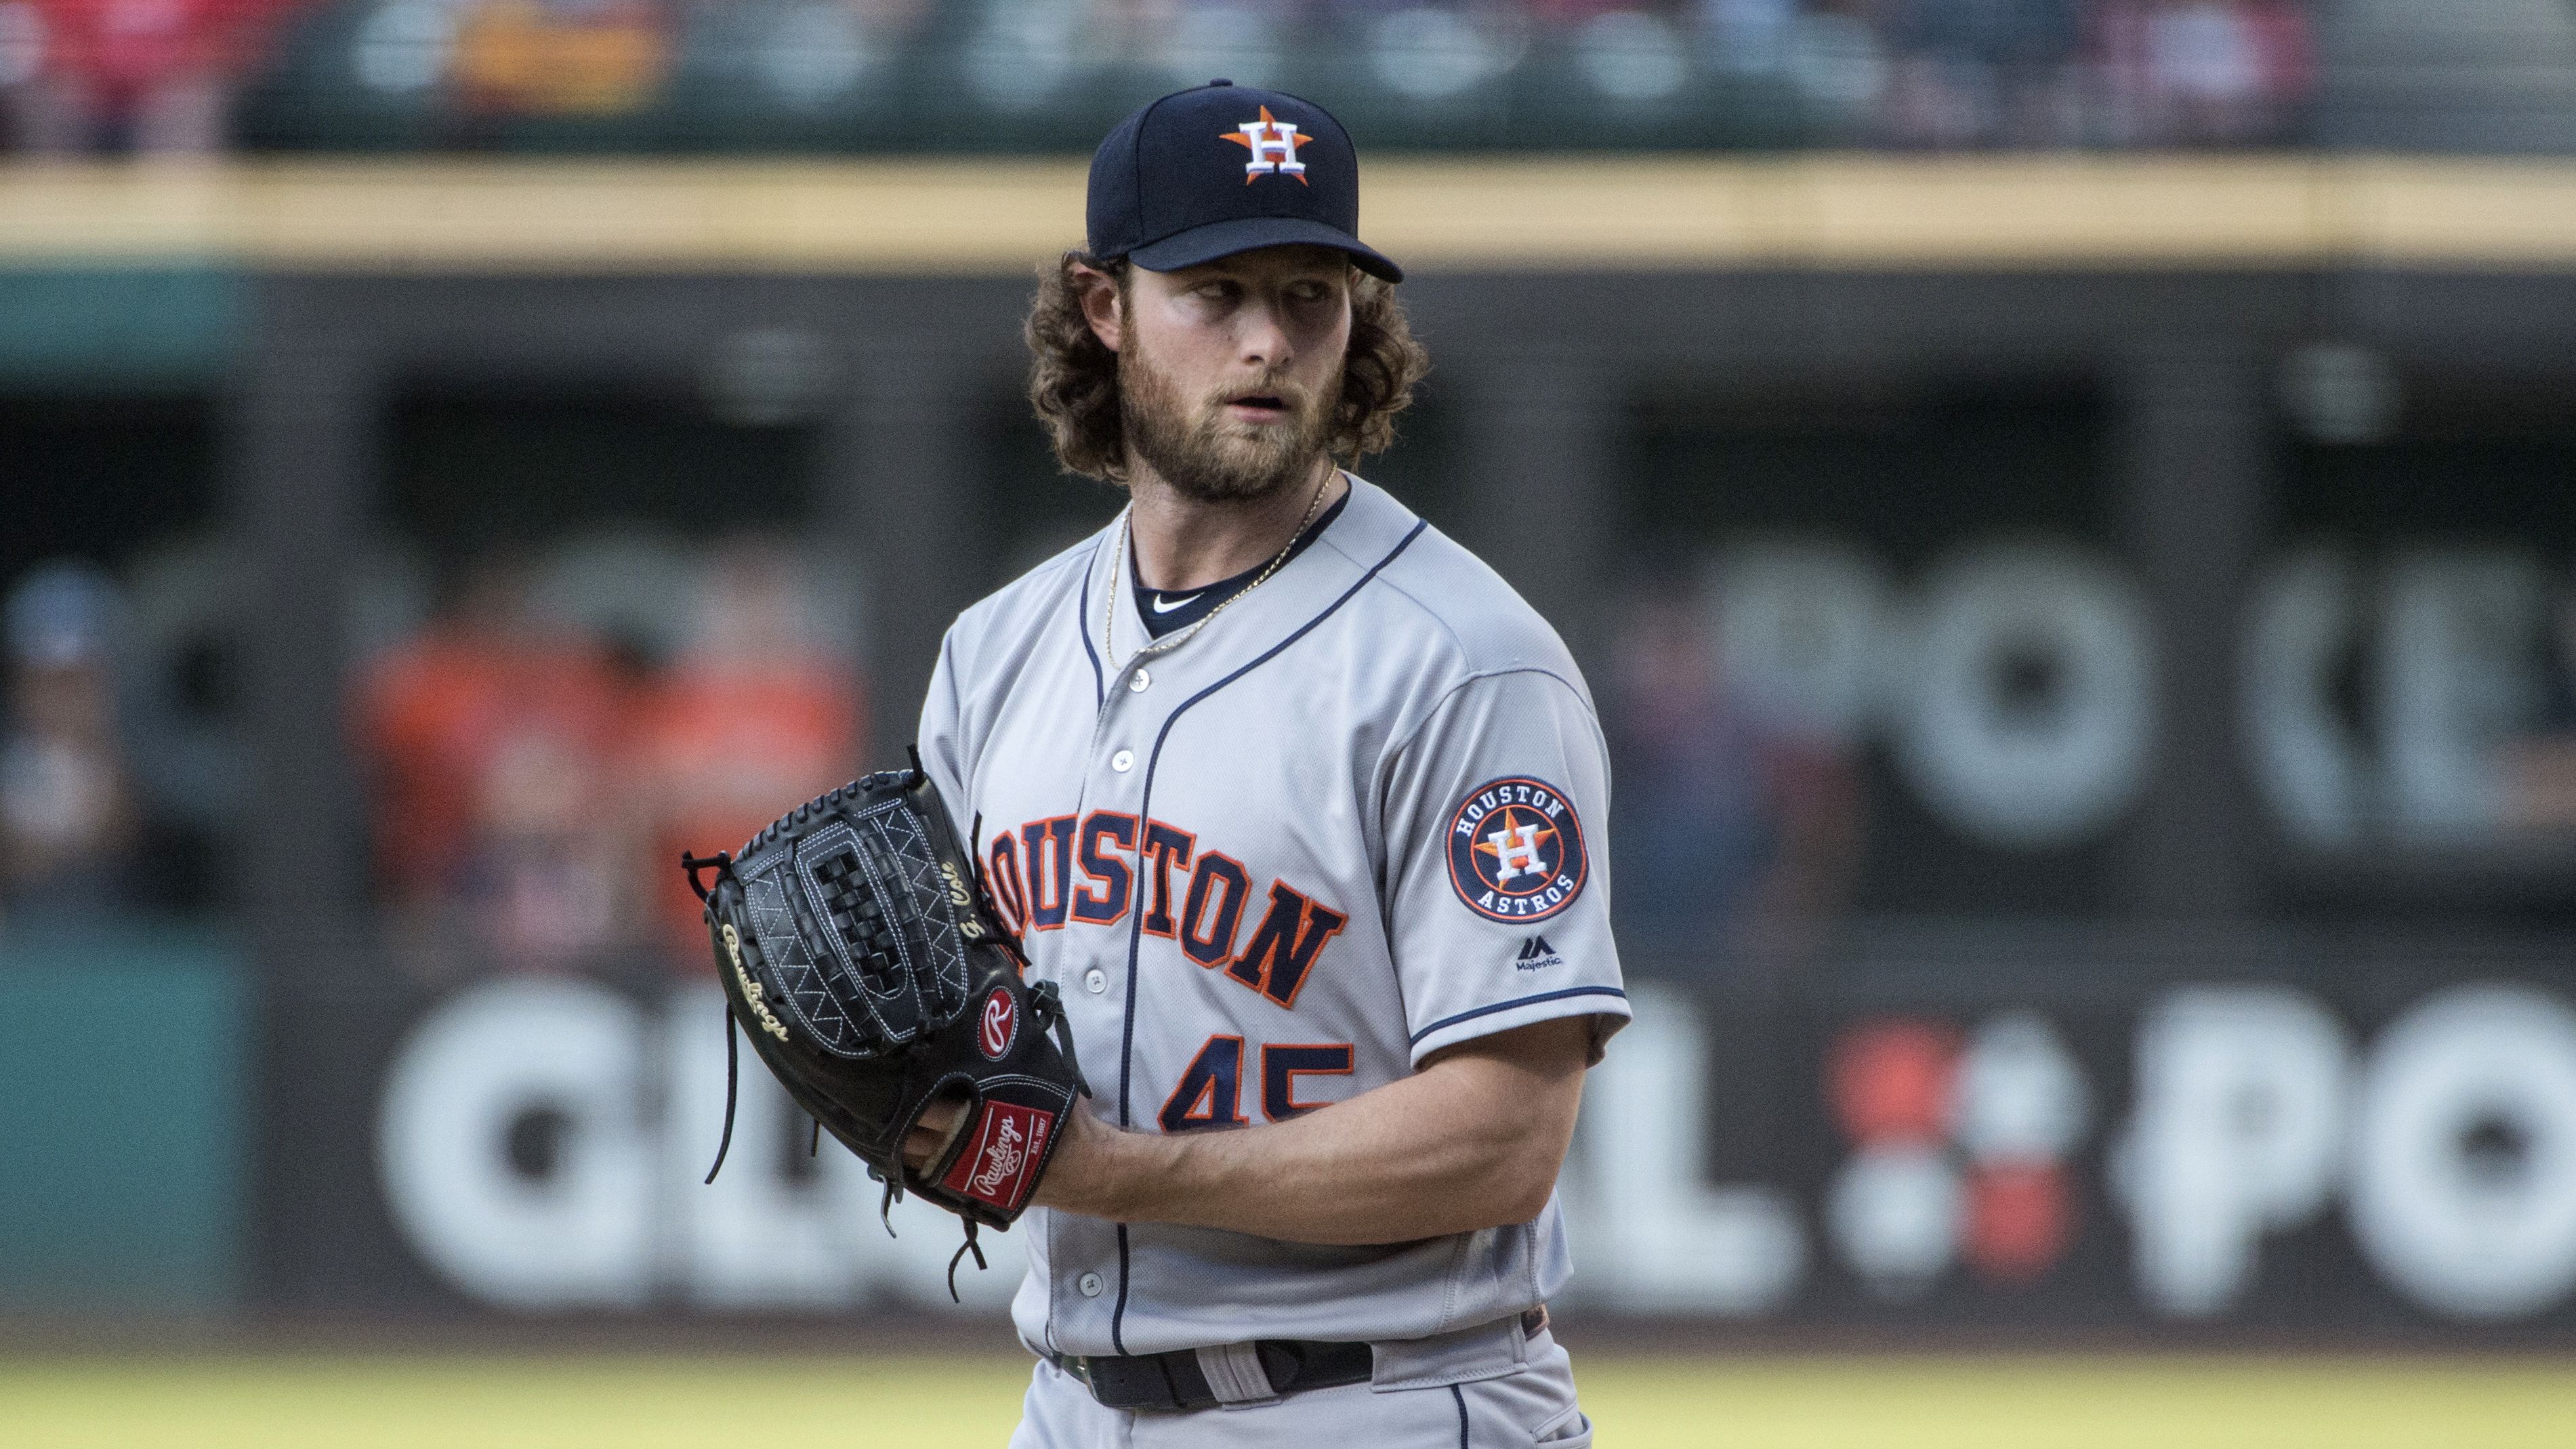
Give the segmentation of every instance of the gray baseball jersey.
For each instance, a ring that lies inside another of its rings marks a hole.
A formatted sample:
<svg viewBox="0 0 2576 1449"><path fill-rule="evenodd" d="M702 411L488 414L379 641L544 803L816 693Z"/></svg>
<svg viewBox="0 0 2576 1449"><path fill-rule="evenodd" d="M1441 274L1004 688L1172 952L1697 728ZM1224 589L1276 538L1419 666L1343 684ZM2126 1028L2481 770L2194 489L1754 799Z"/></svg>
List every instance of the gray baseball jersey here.
<svg viewBox="0 0 2576 1449"><path fill-rule="evenodd" d="M1377 487L1353 478L1349 502L1311 545L1182 644L1139 658L1146 636L1122 587L1113 649L1103 630L1117 522L965 612L948 633L924 710L920 751L957 821L975 831L1000 909L1023 934L1033 977L1059 983L1099 1112L1120 1125L1172 1133L1280 1122L1405 1076L1442 1047L1554 1017L1591 1015L1598 1043L1628 1018L1608 917L1607 756L1588 691L1557 635L1494 572ZM1146 1353L1268 1339L1413 1339L1504 1318L1546 1300L1570 1271L1560 1211L1554 1199L1533 1223L1384 1246L1314 1246L1207 1228L1116 1223L1039 1209L1025 1221L1030 1266L1013 1314L1029 1344L1070 1354Z"/></svg>

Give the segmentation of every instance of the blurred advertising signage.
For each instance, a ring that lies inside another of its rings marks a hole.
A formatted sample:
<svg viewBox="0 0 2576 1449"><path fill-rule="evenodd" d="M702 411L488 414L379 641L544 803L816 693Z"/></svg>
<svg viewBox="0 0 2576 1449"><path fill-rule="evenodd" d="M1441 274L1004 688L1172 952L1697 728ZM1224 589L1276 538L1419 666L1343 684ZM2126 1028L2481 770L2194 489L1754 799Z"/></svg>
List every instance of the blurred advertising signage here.
<svg viewBox="0 0 2576 1449"><path fill-rule="evenodd" d="M2118 1222L2089 1236L2126 1262L2098 1284L2118 1297L2089 1305L2096 1319L2133 1306L2168 1321L2223 1320L2258 1298L2267 1247L2335 1221L2375 1283L2434 1319L2503 1323L2541 1315L2576 1298L2576 1013L2561 996L2516 982L2452 985L2419 998L2366 1043L2315 997L2282 986L2233 984L2180 987L2153 999L2131 1025L2126 1081L2088 1069L2042 1011L2007 1008L1962 1031L1939 1017L1871 1017L1835 1029L1819 1071L1842 1156L1801 1194L1758 1185L1712 1187L1697 1172L1707 1102L1694 1005L1664 992L1639 992L1638 1020L1595 1073L1569 1190L1579 1211L1581 1282L1600 1301L1626 1308L1731 1314L1794 1310L1829 1276L1888 1306L1946 1291L1952 1308L1968 1307L1959 1278L1995 1302L2055 1289L2059 1304L2086 1296L2078 1242L2085 1202L2104 1202ZM2120 1085L2130 1096L2125 1116L2096 1126L2099 1092Z"/></svg>
<svg viewBox="0 0 2576 1449"><path fill-rule="evenodd" d="M1615 1311L1719 1317L1969 1319L2030 1310L2046 1321L2348 1321L2352 1305L2384 1304L2429 1321L2511 1323L2550 1313L2576 1299L2576 1010L2553 991L2495 980L2434 987L2367 1036L2314 996L2279 985L2209 984L2172 987L2073 1036L2044 1003L1971 1015L1814 1012L1785 1031L1783 1092L1768 1099L1713 1091L1711 1021L1698 998L1640 984L1636 1018L1591 1077L1576 1146L1560 1184L1574 1238L1579 1299ZM380 1161L394 1218L420 1258L467 1296L498 1308L550 1311L684 1303L710 1309L826 1310L882 1299L939 1304L955 1232L933 1209L898 1207L890 1238L859 1163L829 1142L809 1159L807 1125L761 1071L746 1070L732 1161L713 1187L700 1183L722 1118L724 1051L714 989L681 989L657 1009L575 980L514 979L466 989L420 1023L392 1067L380 1108ZM1772 1127L1767 1160L1712 1173L1708 1144L1727 1117ZM1003 1305L1025 1264L1017 1233L995 1242L992 1272L960 1275L970 1306Z"/></svg>
<svg viewBox="0 0 2576 1449"><path fill-rule="evenodd" d="M1752 537L1718 552L1705 571L1709 645L1733 703L1778 732L1843 745L1879 738L1909 789L1950 831L1984 844L2032 852L2080 845L2111 828L2148 783L2158 720L2159 621L2126 569L2095 549L2057 539L1987 540L1952 549L1902 585L1870 552L1840 539ZM2426 542L2389 549L2301 546L2258 568L2238 628L2237 727L2250 774L2274 820L2299 841L2322 848L2475 842L2521 826L2576 826L2576 743L2560 768L2550 742L2576 739L2576 614L2567 591L2528 550Z"/></svg>
<svg viewBox="0 0 2576 1449"><path fill-rule="evenodd" d="M754 1058L742 1065L734 1139L722 1174L703 1183L722 1130L727 1072L721 998L714 984L677 989L656 1006L578 979L529 977L485 983L450 998L416 1027L390 1069L378 1112L378 1161L394 1219L421 1258L455 1288L483 1304L518 1310L633 1308L675 1300L711 1310L829 1310L881 1298L947 1305L947 1266L958 1240L953 1218L909 1199L879 1222L880 1185L829 1137L813 1151L810 1124ZM957 1287L969 1307L1005 1306L1025 1267L1024 1234L987 1235L988 1272L961 1271Z"/></svg>

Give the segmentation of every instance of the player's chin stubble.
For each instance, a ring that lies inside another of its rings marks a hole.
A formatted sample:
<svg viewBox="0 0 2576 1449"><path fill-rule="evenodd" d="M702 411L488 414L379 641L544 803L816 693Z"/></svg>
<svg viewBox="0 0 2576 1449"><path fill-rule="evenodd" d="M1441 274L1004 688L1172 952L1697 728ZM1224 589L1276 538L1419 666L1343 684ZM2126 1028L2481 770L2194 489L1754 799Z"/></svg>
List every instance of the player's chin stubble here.
<svg viewBox="0 0 2576 1449"><path fill-rule="evenodd" d="M1122 359L1118 380L1124 445L1178 493L1202 504L1240 503L1262 499L1313 477L1324 454L1329 418L1321 399L1338 395L1342 383L1338 371L1319 394L1300 397L1280 387L1277 395L1295 402L1297 413L1289 424L1249 429L1226 418L1221 397L1193 405L1169 375L1132 347Z"/></svg>

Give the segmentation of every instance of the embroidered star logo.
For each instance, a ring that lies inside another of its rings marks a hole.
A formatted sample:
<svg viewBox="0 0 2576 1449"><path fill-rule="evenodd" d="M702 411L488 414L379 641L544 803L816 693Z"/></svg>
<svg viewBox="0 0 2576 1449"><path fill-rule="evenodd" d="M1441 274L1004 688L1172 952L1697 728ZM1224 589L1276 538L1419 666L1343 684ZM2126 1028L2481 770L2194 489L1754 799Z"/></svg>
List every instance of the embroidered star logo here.
<svg viewBox="0 0 2576 1449"><path fill-rule="evenodd" d="M1298 157L1297 148L1315 138L1296 130L1292 124L1278 121L1264 104L1259 109L1259 120L1244 123L1233 131L1221 133L1221 139L1243 146L1252 153L1246 168L1245 185L1266 174L1282 173L1294 176L1302 185L1307 184L1304 164Z"/></svg>

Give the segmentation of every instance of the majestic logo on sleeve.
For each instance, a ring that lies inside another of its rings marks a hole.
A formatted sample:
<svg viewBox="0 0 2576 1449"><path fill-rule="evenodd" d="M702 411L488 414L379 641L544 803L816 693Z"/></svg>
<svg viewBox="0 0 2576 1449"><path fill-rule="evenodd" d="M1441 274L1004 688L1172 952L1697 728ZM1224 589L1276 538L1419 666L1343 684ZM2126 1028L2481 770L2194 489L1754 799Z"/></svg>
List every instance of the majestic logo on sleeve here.
<svg viewBox="0 0 2576 1449"><path fill-rule="evenodd" d="M1298 131L1293 123L1276 120L1265 105L1259 108L1259 120L1245 122L1232 132L1221 133L1221 139L1246 147L1252 154L1246 165L1246 185L1267 174L1290 174L1304 186L1306 165L1298 158L1297 147L1314 138Z"/></svg>
<svg viewBox="0 0 2576 1449"><path fill-rule="evenodd" d="M1533 972L1563 965L1564 961L1543 935L1532 935L1525 940L1516 957L1516 970Z"/></svg>
<svg viewBox="0 0 2576 1449"><path fill-rule="evenodd" d="M1447 835L1450 876L1460 896L1471 909L1490 919L1511 922L1537 921L1560 913L1579 895L1588 872L1581 828L1572 804L1555 787L1525 776L1491 781L1469 792L1450 819Z"/></svg>

